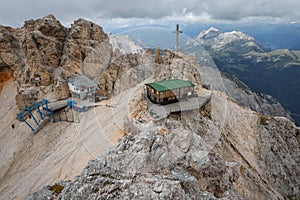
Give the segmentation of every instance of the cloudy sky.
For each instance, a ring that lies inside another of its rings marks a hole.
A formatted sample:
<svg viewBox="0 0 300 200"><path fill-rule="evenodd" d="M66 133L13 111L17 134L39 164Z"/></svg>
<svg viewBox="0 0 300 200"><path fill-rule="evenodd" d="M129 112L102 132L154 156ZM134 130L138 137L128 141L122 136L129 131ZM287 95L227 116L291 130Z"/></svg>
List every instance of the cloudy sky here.
<svg viewBox="0 0 300 200"><path fill-rule="evenodd" d="M172 21L178 21L186 23L204 22L206 23L215 22L233 23L260 22L285 23L300 23L300 5L299 0L201 0L149 0L147 1L139 0L49 0L1 0L0 15L0 24L7 25L15 27L22 26L25 20L39 18L53 13L64 25L68 26L74 19L81 18L85 18L93 21L99 24L105 28L122 26L126 26L133 23L138 24L157 23L166 24Z"/></svg>

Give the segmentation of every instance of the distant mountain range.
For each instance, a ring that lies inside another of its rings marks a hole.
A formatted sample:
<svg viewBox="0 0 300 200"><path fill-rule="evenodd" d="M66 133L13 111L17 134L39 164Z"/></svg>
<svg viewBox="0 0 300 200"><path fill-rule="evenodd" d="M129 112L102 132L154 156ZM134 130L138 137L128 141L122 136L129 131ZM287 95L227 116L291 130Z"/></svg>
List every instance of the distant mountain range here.
<svg viewBox="0 0 300 200"><path fill-rule="evenodd" d="M207 30L200 32L200 34L193 39L187 42L184 49L190 48L190 45L202 47L206 49L207 50L212 50L215 52L220 52L218 53L227 52L232 52L245 53L253 51L258 52L263 52L267 50L261 45L252 37L242 32L238 31L226 32L222 32L219 30L213 27L212 27Z"/></svg>
<svg viewBox="0 0 300 200"><path fill-rule="evenodd" d="M192 49L199 49L204 48L212 58L219 70L236 75L240 79L248 85L253 91L270 94L279 100L288 111L290 111L297 124L300 124L300 118L298 115L300 112L300 106L299 102L300 94L300 51L296 50L287 50L289 49L269 51L252 37L242 32L235 31L229 32L222 32L215 28L210 28L210 29L203 31L191 41L187 42L184 49L188 52ZM204 61L198 61L203 63Z"/></svg>
<svg viewBox="0 0 300 200"><path fill-rule="evenodd" d="M193 24L187 25L183 27L183 32L191 37L196 37L202 30L209 29L212 25L221 31L226 32L236 31L235 30L241 31L255 38L256 41L261 44L266 48L268 48L271 50L277 49L281 49L300 50L300 24L269 24L265 23L251 24L203 24L197 23L199 24Z"/></svg>
<svg viewBox="0 0 300 200"><path fill-rule="evenodd" d="M245 23L241 24L213 24L196 23L192 24L180 24L180 28L183 32L181 40L185 40L186 37L192 38L196 37L201 31L209 29L211 27L215 27L219 30L223 32L240 31L252 36L259 43L270 50L281 49L300 50L300 24L273 24L265 23L249 24ZM173 25L169 26L165 25L155 24L144 26L131 26L112 31L114 34L118 34L131 35L135 38L140 37L141 39L150 36L141 33L141 30L150 30L150 33L152 36L157 34L161 36L161 31L164 30L164 35L174 36L173 31L176 27ZM160 45L154 41L146 43L149 45ZM174 46L174 39L170 42L173 42L173 48ZM156 30L152 32L151 30ZM168 32L168 34L165 33Z"/></svg>

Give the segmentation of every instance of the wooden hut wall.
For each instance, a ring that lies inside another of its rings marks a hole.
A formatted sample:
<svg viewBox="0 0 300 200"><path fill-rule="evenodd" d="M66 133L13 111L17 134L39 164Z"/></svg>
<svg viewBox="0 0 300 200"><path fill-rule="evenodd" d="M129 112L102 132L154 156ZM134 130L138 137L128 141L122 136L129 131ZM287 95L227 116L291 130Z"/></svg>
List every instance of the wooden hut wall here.
<svg viewBox="0 0 300 200"><path fill-rule="evenodd" d="M180 100L178 99L186 98L188 92L192 92L193 93L194 88L192 87L188 87L180 88L172 90L168 90L160 92L159 92L150 86L147 85L146 89L147 91L147 96L153 101L157 103L171 102L177 99Z"/></svg>

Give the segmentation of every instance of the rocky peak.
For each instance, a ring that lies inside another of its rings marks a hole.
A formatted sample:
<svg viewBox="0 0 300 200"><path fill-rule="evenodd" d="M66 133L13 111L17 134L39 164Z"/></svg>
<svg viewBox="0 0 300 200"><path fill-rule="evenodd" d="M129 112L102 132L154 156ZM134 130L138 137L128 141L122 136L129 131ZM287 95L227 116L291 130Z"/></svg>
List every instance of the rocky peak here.
<svg viewBox="0 0 300 200"><path fill-rule="evenodd" d="M66 28L62 26L62 24L51 14L47 16L46 16L41 19L34 20L32 19L28 21L25 21L24 27L27 31L31 32L32 31L40 31L41 34L46 36L58 38L58 39L63 40L66 36Z"/></svg>
<svg viewBox="0 0 300 200"><path fill-rule="evenodd" d="M1 45L6 42L11 42L16 39L14 37L11 33L8 29L9 28L1 25L0 26L0 43Z"/></svg>
<svg viewBox="0 0 300 200"><path fill-rule="evenodd" d="M199 36L198 34L197 39L207 39L214 38L221 34L222 32L214 27L212 27L207 30L205 30L199 33Z"/></svg>
<svg viewBox="0 0 300 200"><path fill-rule="evenodd" d="M92 22L88 21L84 19L75 20L68 32L69 32L68 36L66 39L62 57L61 58L61 65L64 70L63 75L67 77L76 74L84 74L90 77L90 78L94 78L100 74L108 65L111 60L112 54L112 48L109 42L107 34L103 32L102 27Z"/></svg>
<svg viewBox="0 0 300 200"><path fill-rule="evenodd" d="M88 21L84 19L79 19L74 21L74 24L71 25L69 36L72 39L78 39L91 40L95 40L101 42L102 42L108 39L108 38L107 34L105 34L100 26L92 22Z"/></svg>
<svg viewBox="0 0 300 200"><path fill-rule="evenodd" d="M235 52L246 51L246 52L255 51L261 52L265 49L259 45L255 40L254 38L245 33L238 31L226 32L222 32L219 30L213 27L210 28L210 29L202 31L194 40L187 43L188 45L192 44L195 46L199 45L203 46L207 49L211 49L215 51L231 51Z"/></svg>
<svg viewBox="0 0 300 200"><path fill-rule="evenodd" d="M14 34L15 31L12 28L8 27L0 26L0 69L3 68L8 68L13 71L20 70L21 67L24 66L24 62L23 58L24 56L22 53L20 45L17 39Z"/></svg>
<svg viewBox="0 0 300 200"><path fill-rule="evenodd" d="M254 38L242 32L238 31L232 31L230 32L226 32L222 34L222 38L224 38L224 40L230 42L234 40L239 40L252 41L256 40Z"/></svg>

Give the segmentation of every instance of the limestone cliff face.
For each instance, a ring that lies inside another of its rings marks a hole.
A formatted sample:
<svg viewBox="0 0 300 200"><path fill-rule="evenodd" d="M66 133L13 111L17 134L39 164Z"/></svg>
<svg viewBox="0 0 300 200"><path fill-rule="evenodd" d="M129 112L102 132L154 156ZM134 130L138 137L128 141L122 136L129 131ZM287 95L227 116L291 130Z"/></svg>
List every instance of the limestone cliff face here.
<svg viewBox="0 0 300 200"><path fill-rule="evenodd" d="M189 80L195 83L200 88L202 84L200 75L197 69L197 64L195 58L191 56L186 55L179 53L175 53L169 50L164 50L163 55L160 55L160 48L155 51L149 49L142 54L127 54L123 55L115 53L114 57L104 73L100 76L98 81L100 89L100 93L109 96L116 95L126 90L127 89L135 86L143 80L147 80L149 82L154 81L158 81L164 79L170 79L174 78L183 79Z"/></svg>
<svg viewBox="0 0 300 200"><path fill-rule="evenodd" d="M12 29L12 28L0 26L0 69L7 68L11 68L12 70L16 70L20 68L24 65L24 59L23 61L24 56L23 52L21 50L20 45L17 40L13 34L15 30Z"/></svg>
<svg viewBox="0 0 300 200"><path fill-rule="evenodd" d="M219 98L213 98L211 104L212 108L212 115L214 119L220 126L222 131L221 144L217 148L219 153L228 158L235 160L238 158L244 161L240 168L240 181L236 186L248 196L252 190L267 190L272 193L280 199L299 199L299 188L295 185L299 185L300 180L296 174L299 173L299 168L294 164L300 162L299 157L300 148L299 137L299 128L288 119L281 117L270 117L262 115L247 109L241 109L242 107L235 103L230 101L222 104L217 99ZM250 197L249 195L249 199L269 199L272 197L262 197L258 196ZM220 93L215 95L221 96L227 98L224 94ZM240 184L248 185L243 190ZM249 182L249 180L254 180Z"/></svg>
<svg viewBox="0 0 300 200"><path fill-rule="evenodd" d="M52 100L67 98L69 94L65 80L70 76L77 74L84 74L92 78L100 74L107 66L110 61L112 54L112 48L108 41L108 36L103 32L101 27L91 22L81 19L76 20L70 28L65 28L52 14L41 19L25 21L24 27L16 29L0 26L1 35L0 44L1 48L0 53L0 69L8 68L14 72L14 77L18 83L19 93L16 98L20 108L24 107L24 102L42 97Z"/></svg>
<svg viewBox="0 0 300 200"><path fill-rule="evenodd" d="M299 198L300 189L298 187L300 183L299 178L299 166L300 160L299 153L300 153L299 149L300 129L295 127L292 122L284 118L278 118L274 119L269 119L265 124L261 131L261 133L256 139L258 148L258 152L256 154L256 160L261 170L263 178L286 199L295 199Z"/></svg>
<svg viewBox="0 0 300 200"><path fill-rule="evenodd" d="M108 41L108 37L102 30L102 28L95 24L82 19L78 19L73 23L69 31L68 37L64 49L64 53L62 57L62 61L61 65L67 72L76 73L82 73L92 78L96 77L100 73L106 68L109 63L111 59L112 53L112 48Z"/></svg>

